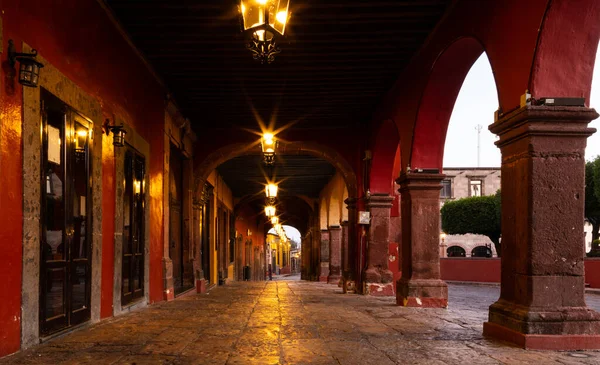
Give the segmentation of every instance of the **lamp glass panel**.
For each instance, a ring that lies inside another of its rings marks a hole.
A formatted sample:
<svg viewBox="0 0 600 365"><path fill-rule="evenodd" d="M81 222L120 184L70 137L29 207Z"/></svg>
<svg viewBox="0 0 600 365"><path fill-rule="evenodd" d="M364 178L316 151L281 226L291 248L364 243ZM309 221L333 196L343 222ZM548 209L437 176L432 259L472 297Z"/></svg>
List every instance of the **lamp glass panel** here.
<svg viewBox="0 0 600 365"><path fill-rule="evenodd" d="M290 0L274 0L272 4L269 8L269 25L282 35L284 34L286 24L289 18L289 4Z"/></svg>
<svg viewBox="0 0 600 365"><path fill-rule="evenodd" d="M240 2L240 10L242 13L244 25L244 30L246 30L263 25L265 21L264 16L264 9L266 4L261 4L262 1L254 0L246 0Z"/></svg>

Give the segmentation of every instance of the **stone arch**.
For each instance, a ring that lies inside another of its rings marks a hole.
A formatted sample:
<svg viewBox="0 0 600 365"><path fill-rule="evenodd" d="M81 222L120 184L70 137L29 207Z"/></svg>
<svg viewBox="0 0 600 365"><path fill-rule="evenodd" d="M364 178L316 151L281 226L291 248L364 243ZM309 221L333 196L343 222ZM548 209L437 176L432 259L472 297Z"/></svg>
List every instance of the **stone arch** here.
<svg viewBox="0 0 600 365"><path fill-rule="evenodd" d="M341 175L348 189L349 197L356 198L358 195L358 185L356 175L353 168L342 155L332 148L314 143L310 142L290 142L280 141L278 153L282 155L309 155L321 158L332 164ZM205 157L195 168L194 179L195 195L199 194L202 186L212 171L216 169L219 165L233 158L245 155L259 154L260 150L256 141L252 143L239 143L228 145L214 151Z"/></svg>
<svg viewBox="0 0 600 365"><path fill-rule="evenodd" d="M395 124L391 119L385 119L378 127L373 136L371 144L372 156L372 161L369 178L369 188L372 193L393 193L394 172L393 174L395 157L399 147L400 141L399 133Z"/></svg>
<svg viewBox="0 0 600 365"><path fill-rule="evenodd" d="M328 229L329 223L329 212L328 199L324 198L320 201L319 226L320 230L324 230Z"/></svg>
<svg viewBox="0 0 600 365"><path fill-rule="evenodd" d="M450 246L446 249L447 251L447 257L466 257L467 251L462 245L456 244L452 244L454 245ZM459 250L462 254L458 254ZM453 255L453 252L457 253Z"/></svg>

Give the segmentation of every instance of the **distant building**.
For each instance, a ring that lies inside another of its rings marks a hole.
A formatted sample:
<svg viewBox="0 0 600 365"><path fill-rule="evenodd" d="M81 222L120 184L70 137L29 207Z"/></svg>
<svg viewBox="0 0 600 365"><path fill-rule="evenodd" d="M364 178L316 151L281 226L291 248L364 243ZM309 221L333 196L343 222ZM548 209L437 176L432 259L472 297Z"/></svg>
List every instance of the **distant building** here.
<svg viewBox="0 0 600 365"><path fill-rule="evenodd" d="M500 168L483 167L481 168L444 168L442 173L447 176L442 182L442 188L440 194L440 208L448 201L469 197L491 195L495 194L500 188L501 184ZM440 235L440 257L493 257L497 256L496 250L493 243L486 235L467 234L465 235Z"/></svg>

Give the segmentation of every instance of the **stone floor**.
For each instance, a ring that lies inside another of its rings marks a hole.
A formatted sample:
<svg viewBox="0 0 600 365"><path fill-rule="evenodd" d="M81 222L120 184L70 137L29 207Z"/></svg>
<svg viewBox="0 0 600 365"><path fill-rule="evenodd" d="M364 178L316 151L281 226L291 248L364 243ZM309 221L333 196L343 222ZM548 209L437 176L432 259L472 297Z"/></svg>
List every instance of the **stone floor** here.
<svg viewBox="0 0 600 365"><path fill-rule="evenodd" d="M600 352L549 352L527 351L489 340L482 338L482 323L486 318L488 305L498 298L499 287L450 285L450 309L416 309L396 307L393 298L377 298L344 294L334 285L297 281L294 276L269 282L228 284L203 295L194 295L149 307L72 333L21 353L0 360L0 364L326 364L524 364L600 364ZM600 295L587 295L588 304L600 311Z"/></svg>

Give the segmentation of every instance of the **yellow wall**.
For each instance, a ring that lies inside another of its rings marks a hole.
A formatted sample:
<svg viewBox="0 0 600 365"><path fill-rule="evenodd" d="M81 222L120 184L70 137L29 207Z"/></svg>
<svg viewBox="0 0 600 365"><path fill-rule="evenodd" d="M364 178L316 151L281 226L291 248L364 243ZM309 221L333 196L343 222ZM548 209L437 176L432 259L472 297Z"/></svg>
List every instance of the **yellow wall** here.
<svg viewBox="0 0 600 365"><path fill-rule="evenodd" d="M207 180L213 187L213 206L214 208L211 213L211 238L210 242L211 256L211 284L214 284L218 282L218 268L217 264L218 260L218 253L215 248L215 244L217 235L216 228L216 213L220 202L222 204L228 209L233 212L234 205L232 192L223 179L215 169L209 176ZM230 264L229 273L229 278L233 277L233 266Z"/></svg>
<svg viewBox="0 0 600 365"><path fill-rule="evenodd" d="M347 197L347 191L345 183L342 177L338 172L323 189L320 194L320 229L328 229L329 226L339 226L343 220L347 220L348 215L346 206L344 201Z"/></svg>

